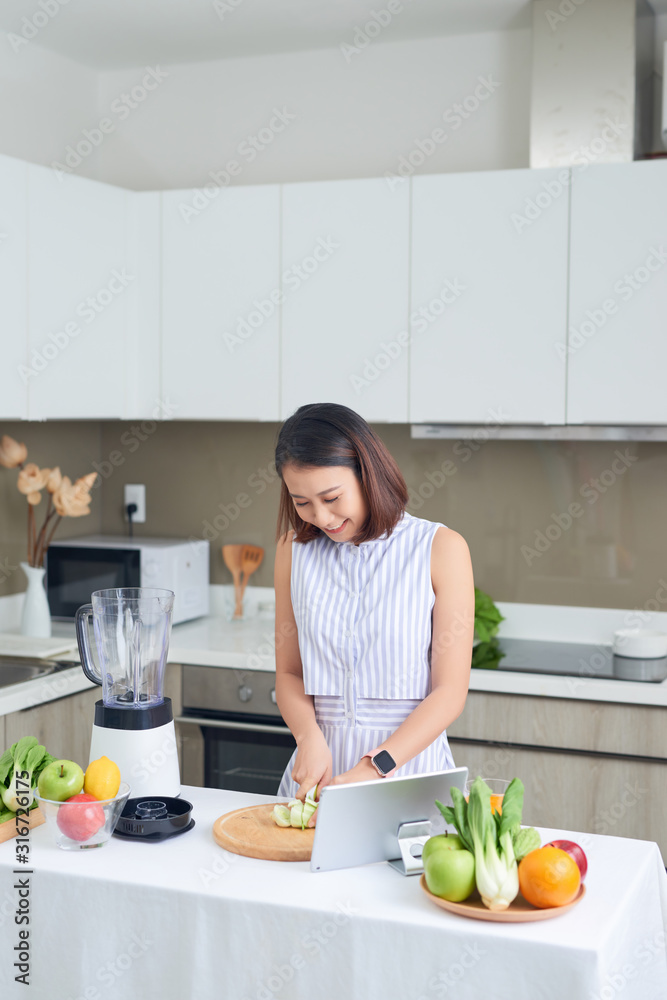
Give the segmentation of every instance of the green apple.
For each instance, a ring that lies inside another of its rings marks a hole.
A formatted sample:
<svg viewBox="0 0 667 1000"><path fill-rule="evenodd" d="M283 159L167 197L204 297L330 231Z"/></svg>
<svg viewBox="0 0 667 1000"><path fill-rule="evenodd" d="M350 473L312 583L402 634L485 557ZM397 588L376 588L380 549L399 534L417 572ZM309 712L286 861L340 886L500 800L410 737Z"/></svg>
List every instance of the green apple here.
<svg viewBox="0 0 667 1000"><path fill-rule="evenodd" d="M465 849L445 850L434 850L426 860L424 867L426 884L431 893L449 901L458 902L468 899L475 887L475 863L473 854Z"/></svg>
<svg viewBox="0 0 667 1000"><path fill-rule="evenodd" d="M37 789L40 797L56 801L64 801L82 791L84 782L84 773L81 767L72 760L55 760L47 765L39 775Z"/></svg>
<svg viewBox="0 0 667 1000"><path fill-rule="evenodd" d="M428 839L424 845L422 853L422 862L424 863L430 855L437 851L444 850L463 850L464 846L460 838L457 834L452 834L447 833L434 836Z"/></svg>

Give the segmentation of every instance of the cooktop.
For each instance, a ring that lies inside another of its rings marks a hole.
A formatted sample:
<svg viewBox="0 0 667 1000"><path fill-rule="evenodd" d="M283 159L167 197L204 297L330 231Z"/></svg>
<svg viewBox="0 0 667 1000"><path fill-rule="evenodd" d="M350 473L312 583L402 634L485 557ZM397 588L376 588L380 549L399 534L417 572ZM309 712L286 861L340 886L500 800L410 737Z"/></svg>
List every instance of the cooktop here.
<svg viewBox="0 0 667 1000"><path fill-rule="evenodd" d="M611 645L576 643L531 639L499 638L499 645L504 655L500 660L497 669L505 671L575 676L584 679L638 680L659 683L667 677L667 670L658 677L644 675L638 670L636 676L628 676L626 658L619 664L613 654ZM647 662L637 660L638 666Z"/></svg>

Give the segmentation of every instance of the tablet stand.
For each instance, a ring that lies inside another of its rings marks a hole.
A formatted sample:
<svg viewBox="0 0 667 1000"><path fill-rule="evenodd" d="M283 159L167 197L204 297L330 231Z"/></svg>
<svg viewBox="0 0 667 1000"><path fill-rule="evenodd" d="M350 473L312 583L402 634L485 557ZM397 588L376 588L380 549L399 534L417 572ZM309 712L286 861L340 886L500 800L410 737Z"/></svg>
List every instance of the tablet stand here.
<svg viewBox="0 0 667 1000"><path fill-rule="evenodd" d="M397 836L401 857L387 862L403 875L417 875L423 873L422 850L425 843L431 836L431 820L420 820L401 823L398 828Z"/></svg>

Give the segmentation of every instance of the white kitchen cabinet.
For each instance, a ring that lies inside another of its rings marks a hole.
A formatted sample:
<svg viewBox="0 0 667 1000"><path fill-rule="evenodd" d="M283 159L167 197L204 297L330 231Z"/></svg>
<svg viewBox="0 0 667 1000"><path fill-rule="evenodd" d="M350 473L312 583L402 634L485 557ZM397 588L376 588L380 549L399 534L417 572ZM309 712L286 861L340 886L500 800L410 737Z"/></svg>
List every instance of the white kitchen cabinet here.
<svg viewBox="0 0 667 1000"><path fill-rule="evenodd" d="M568 171L527 169L424 176L413 178L411 288L410 422L563 424L565 415L565 342L567 317Z"/></svg>
<svg viewBox="0 0 667 1000"><path fill-rule="evenodd" d="M169 419L176 415L169 401L161 392L160 379L161 334L160 325L161 269L161 192L128 192L127 211L127 251L128 271L135 277L127 290L127 324L125 362L125 402L123 416L127 419L147 418L152 419Z"/></svg>
<svg viewBox="0 0 667 1000"><path fill-rule="evenodd" d="M282 417L286 417L302 404L316 402L336 402L349 406L371 421L403 422L407 421L409 251L409 183L390 185L386 179L366 179L284 185L283 192L282 287L284 297L282 319Z"/></svg>
<svg viewBox="0 0 667 1000"><path fill-rule="evenodd" d="M24 161L0 155L0 344L2 359L2 377L0 383L0 417L4 419L27 418L27 388L26 365L28 353L27 314L27 273L26 256L27 234L27 165Z"/></svg>
<svg viewBox="0 0 667 1000"><path fill-rule="evenodd" d="M131 192L33 164L28 165L28 293L29 309L28 410L30 419L63 418L120 418L124 411L124 371L128 287L138 279L127 269L126 204Z"/></svg>
<svg viewBox="0 0 667 1000"><path fill-rule="evenodd" d="M192 191L169 191L162 194L162 393L173 402L175 419L277 420L279 416L279 393L280 187L275 185Z"/></svg>
<svg viewBox="0 0 667 1000"><path fill-rule="evenodd" d="M660 161L621 164L604 164L573 172L571 222L567 423L628 425L637 424L667 424L667 337L664 332L667 313L667 162Z"/></svg>

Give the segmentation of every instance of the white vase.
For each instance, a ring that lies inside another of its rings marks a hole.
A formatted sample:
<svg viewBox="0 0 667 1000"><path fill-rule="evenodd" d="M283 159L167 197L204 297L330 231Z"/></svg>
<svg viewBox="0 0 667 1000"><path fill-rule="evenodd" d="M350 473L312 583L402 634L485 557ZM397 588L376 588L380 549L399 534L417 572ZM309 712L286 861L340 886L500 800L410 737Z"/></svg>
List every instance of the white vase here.
<svg viewBox="0 0 667 1000"><path fill-rule="evenodd" d="M21 567L27 578L28 584L23 607L21 626L21 634L25 636L38 637L51 637L51 618L48 600L44 585L45 568L39 567L34 567L22 561Z"/></svg>

